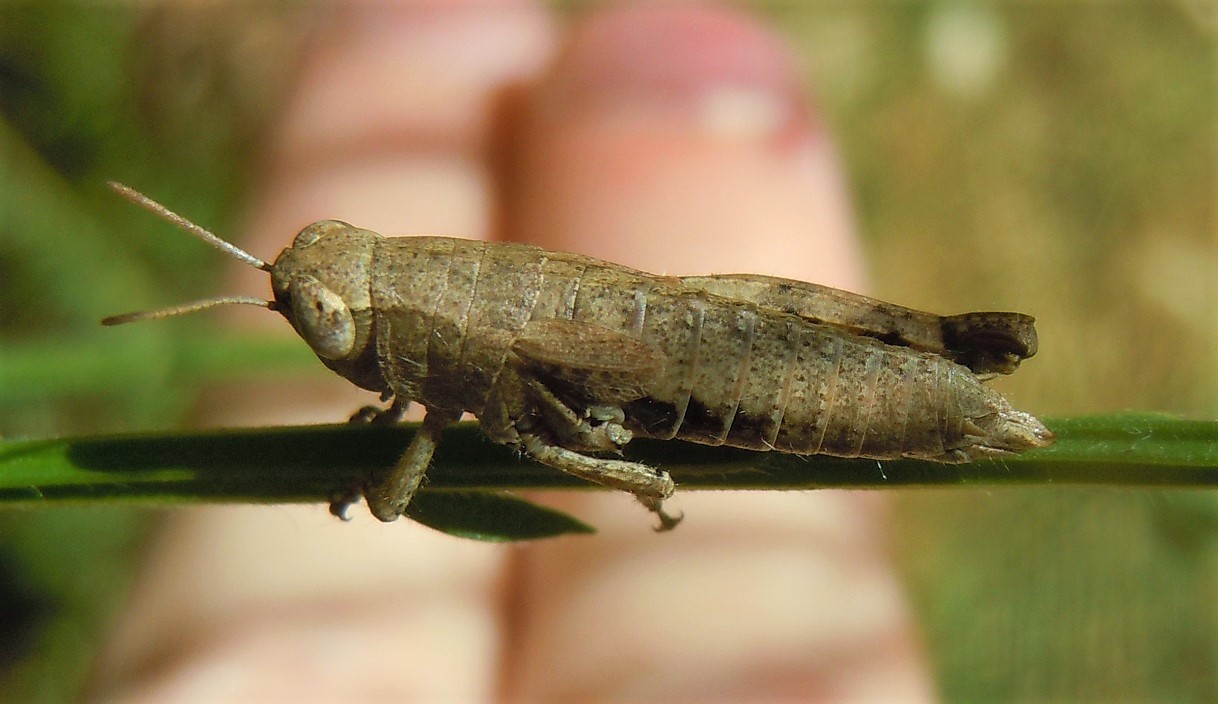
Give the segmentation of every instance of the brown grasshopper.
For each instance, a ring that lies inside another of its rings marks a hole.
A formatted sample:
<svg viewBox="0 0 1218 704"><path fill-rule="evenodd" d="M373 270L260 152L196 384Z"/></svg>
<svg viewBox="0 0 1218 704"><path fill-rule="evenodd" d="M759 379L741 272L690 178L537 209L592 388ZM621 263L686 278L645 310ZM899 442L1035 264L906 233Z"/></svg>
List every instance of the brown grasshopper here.
<svg viewBox="0 0 1218 704"><path fill-rule="evenodd" d="M281 313L327 367L392 404L389 409L355 416L399 419L411 400L426 407L425 419L404 455L386 478L361 488L373 515L385 522L400 517L422 481L444 427L470 411L490 439L518 448L541 463L593 482L632 493L670 529L681 519L665 513L661 503L675 492L669 473L637 463L586 454L617 453L636 435L778 452L886 459L904 457L951 463L1008 455L1051 444L1054 436L1039 420L1016 409L982 382L1013 371L1037 350L1032 316L991 311L941 317L815 284L758 275L657 276L593 258L526 245L434 237L388 238L334 219L305 226L271 265L254 257L126 186L110 184L121 194L271 276L273 301L230 296L107 318L106 325L170 316L230 303L256 304ZM331 507L341 515L349 500Z"/></svg>

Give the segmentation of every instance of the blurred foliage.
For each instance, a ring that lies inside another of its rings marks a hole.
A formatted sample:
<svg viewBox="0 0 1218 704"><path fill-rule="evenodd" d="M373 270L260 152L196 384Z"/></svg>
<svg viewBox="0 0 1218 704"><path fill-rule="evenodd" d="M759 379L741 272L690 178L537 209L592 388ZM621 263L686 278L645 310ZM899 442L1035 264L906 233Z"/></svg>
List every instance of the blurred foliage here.
<svg viewBox="0 0 1218 704"><path fill-rule="evenodd" d="M790 36L846 166L869 253L874 293L933 311L1000 308L1032 312L1040 318L1041 354L1001 387L1022 407L1057 416L1140 407L1208 418L1218 415L1214 256L1215 18L1196 2L750 3ZM218 232L229 232L309 27L310 14L291 5L188 2L137 7L41 2L0 7L0 433L8 438L178 426L206 381L306 367L302 350L241 338L199 344L206 320L131 327L120 341L94 324L104 314L216 293L221 258L105 192L105 179L129 181ZM931 491L901 495L895 518L894 552L904 567L944 693L955 700L1211 700L1218 697L1218 630L1214 503L1210 493L1048 488ZM0 513L0 664L14 664L0 688L6 700L71 700L99 635L122 600L146 521L138 510L55 510Z"/></svg>
<svg viewBox="0 0 1218 704"><path fill-rule="evenodd" d="M1217 14L1197 3L972 3L938 2L835 6L806 12L787 5L773 12L795 39L842 150L869 250L875 293L932 310L1007 308L1037 314L1042 352L1001 387L1022 407L1058 415L1142 408L1213 418L1218 409L1214 232ZM996 492L933 490L899 495L893 551L905 569L946 698L958 701L1211 701L1218 697L1218 530L1212 493L1043 487Z"/></svg>
<svg viewBox="0 0 1218 704"><path fill-rule="evenodd" d="M149 9L114 4L85 8L76 3L30 2L0 6L0 435L36 436L177 425L208 377L253 374L243 356L296 369L307 355L263 342L235 340L212 347L182 344L192 338L190 326L140 326L122 341L101 334L99 317L140 304L184 299L213 291L222 262L187 238L165 237L164 225L117 199L103 185L110 178L148 187L198 220L223 231L246 184L250 154L273 119L300 39L301 14L250 6L229 13L190 4ZM60 508L0 512L0 666L0 700L56 703L75 699L104 628L122 604L148 521L145 512L127 508Z"/></svg>

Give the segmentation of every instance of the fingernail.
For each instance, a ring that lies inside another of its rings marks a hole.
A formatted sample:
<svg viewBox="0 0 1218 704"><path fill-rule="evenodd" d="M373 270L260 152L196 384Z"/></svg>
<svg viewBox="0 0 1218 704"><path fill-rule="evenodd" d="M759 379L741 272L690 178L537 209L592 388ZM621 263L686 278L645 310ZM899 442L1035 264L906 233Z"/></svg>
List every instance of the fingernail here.
<svg viewBox="0 0 1218 704"><path fill-rule="evenodd" d="M806 98L793 59L779 40L748 14L724 8L692 6L636 7L613 10L591 18L573 35L550 77L549 108L617 118L674 121L724 137L762 135L783 131L796 121L807 128Z"/></svg>

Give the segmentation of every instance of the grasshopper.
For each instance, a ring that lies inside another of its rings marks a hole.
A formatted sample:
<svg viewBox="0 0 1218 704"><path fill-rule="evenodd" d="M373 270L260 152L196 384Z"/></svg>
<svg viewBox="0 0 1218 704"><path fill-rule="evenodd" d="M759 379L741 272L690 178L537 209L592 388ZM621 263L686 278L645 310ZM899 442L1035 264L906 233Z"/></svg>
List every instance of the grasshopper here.
<svg viewBox="0 0 1218 704"><path fill-rule="evenodd" d="M594 258L525 245L435 237L388 238L341 221L325 220L308 225L271 264L245 252L125 185L110 184L118 193L270 276L273 298L224 297L106 318L108 325L189 313L218 305L253 304L281 313L326 367L393 404L387 410L364 409L353 418L399 420L410 401L426 407L424 422L390 474L359 488L372 513L383 522L399 518L422 482L444 427L470 411L490 439L515 447L541 463L605 486L629 492L658 517L663 531L682 520L662 508L676 487L666 471L598 454L617 454L635 436L792 453L885 459L906 457L949 463L1009 455L1052 444L1054 435L1034 416L1018 411L982 382L1013 371L1037 350L1033 317L1017 313L985 312L940 316L801 281L747 274L680 277L658 276ZM341 516L355 495L331 506Z"/></svg>

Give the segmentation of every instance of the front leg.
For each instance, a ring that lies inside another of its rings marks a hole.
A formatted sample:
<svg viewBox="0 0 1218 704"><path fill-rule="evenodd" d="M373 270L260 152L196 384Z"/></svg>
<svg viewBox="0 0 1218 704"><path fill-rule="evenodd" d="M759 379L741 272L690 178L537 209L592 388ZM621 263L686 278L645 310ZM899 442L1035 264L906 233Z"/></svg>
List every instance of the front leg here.
<svg viewBox="0 0 1218 704"><path fill-rule="evenodd" d="M399 397L393 397L394 401L389 408L383 409L373 405L364 406L358 410L349 418L348 423L361 425L374 424L378 425L387 424L393 424L401 421L405 414L410 402ZM363 487L358 482L331 497L329 508L331 514L345 522L351 520L347 514L349 507L359 501L363 493ZM383 403L393 396L390 392L384 392L380 398Z"/></svg>
<svg viewBox="0 0 1218 704"><path fill-rule="evenodd" d="M460 418L460 412L435 409L428 409L422 423L404 454L389 474L380 481L364 487L364 496L373 515L381 521L390 522L403 515L411 499L420 486L438 443L443 429Z"/></svg>
<svg viewBox="0 0 1218 704"><path fill-rule="evenodd" d="M392 425L401 421L409 407L410 401L395 396L392 404L387 409L382 409L374 405L363 406L350 417L348 422L354 424ZM391 396L387 393L382 395L381 400L386 401Z"/></svg>

